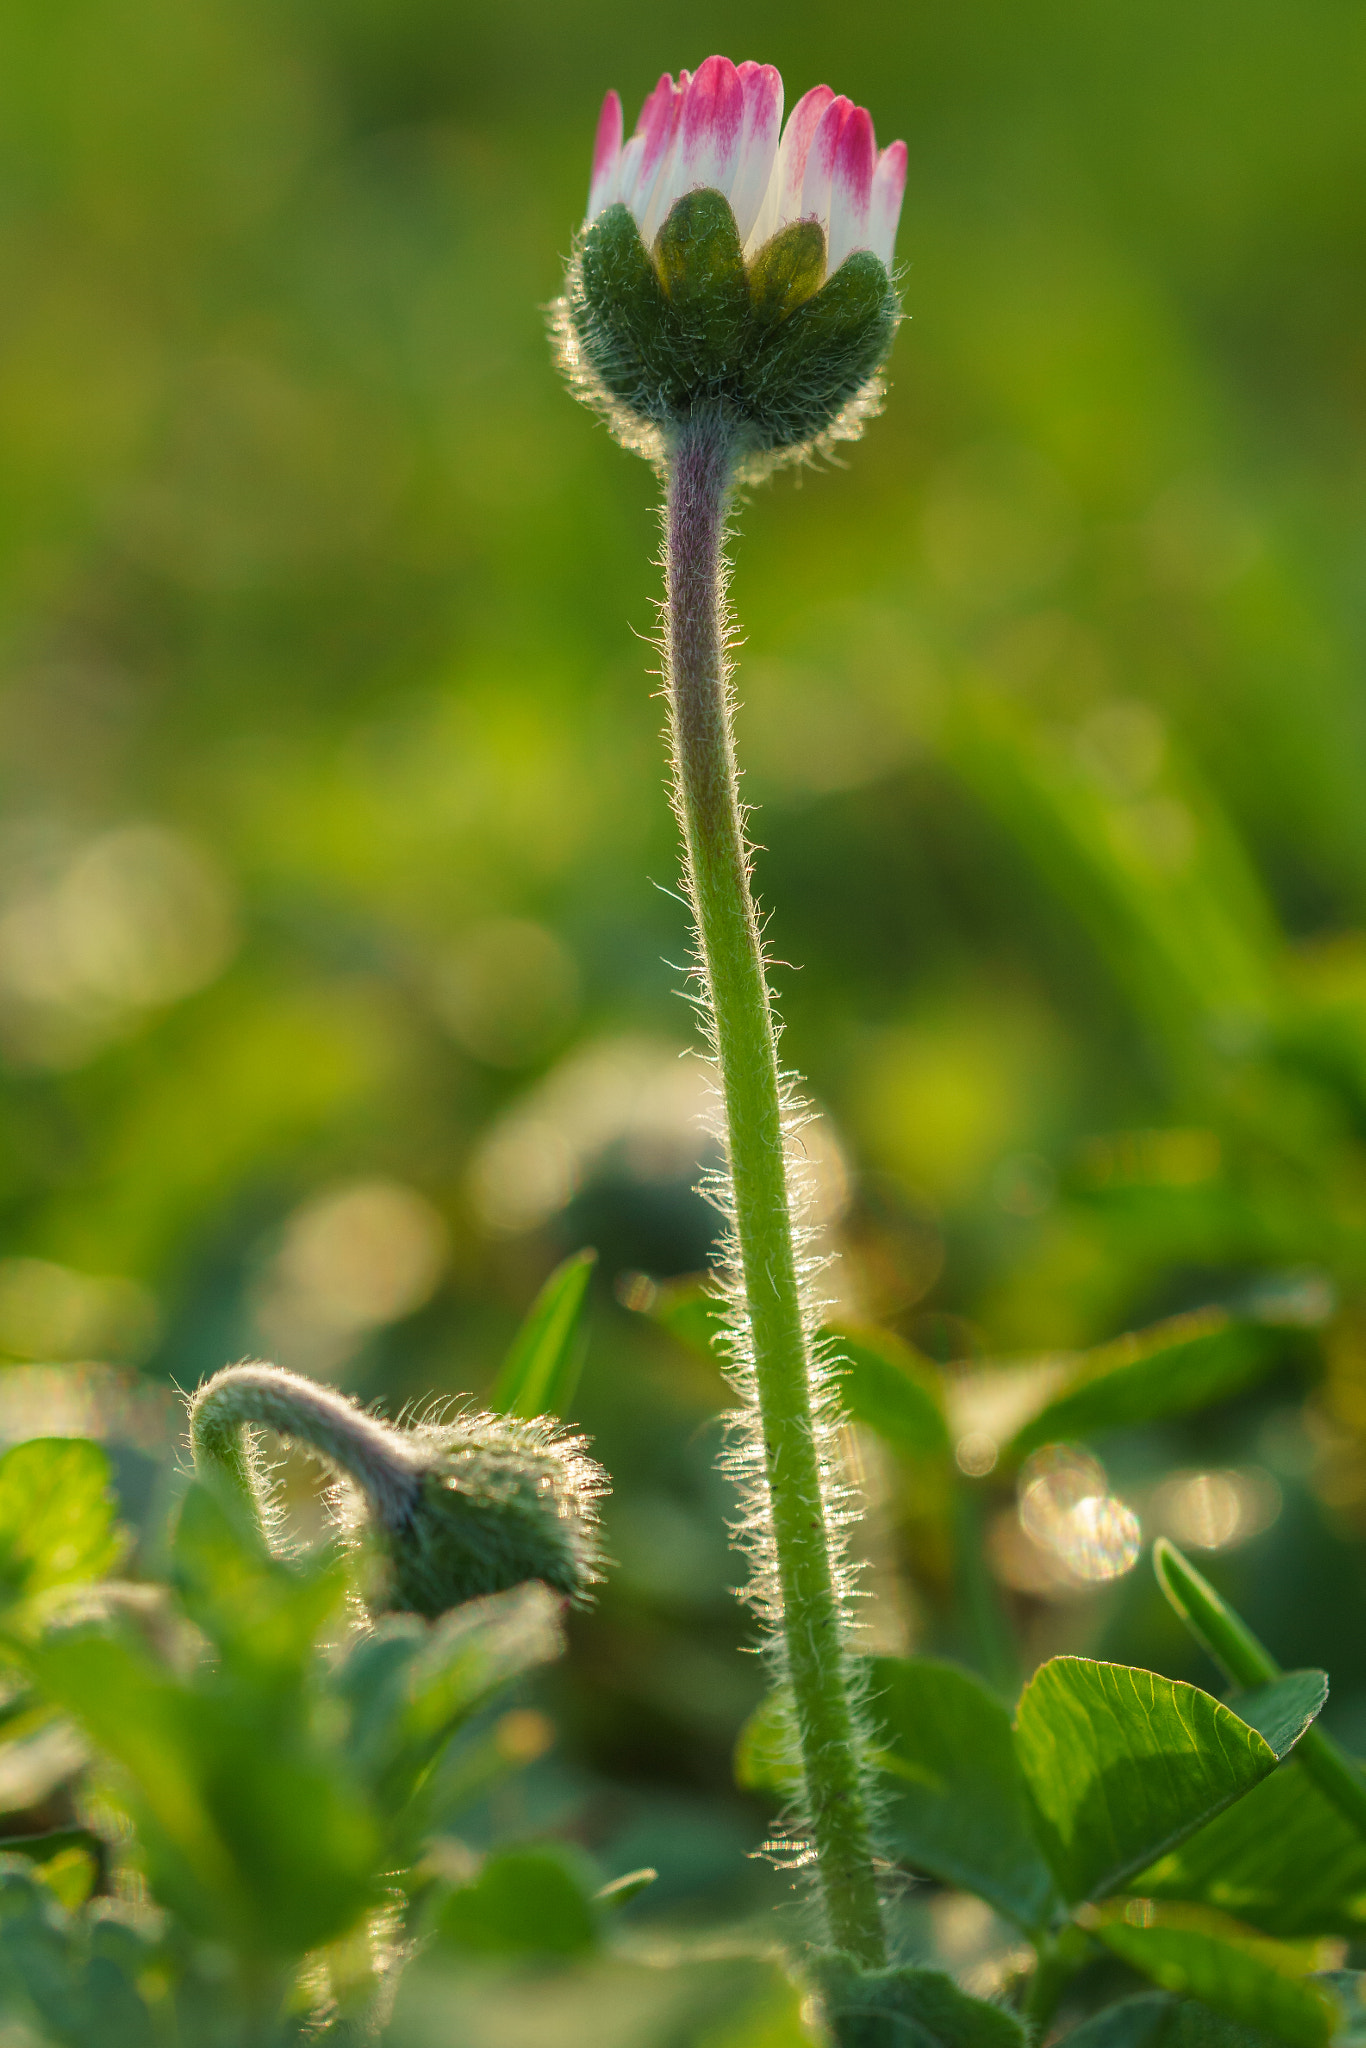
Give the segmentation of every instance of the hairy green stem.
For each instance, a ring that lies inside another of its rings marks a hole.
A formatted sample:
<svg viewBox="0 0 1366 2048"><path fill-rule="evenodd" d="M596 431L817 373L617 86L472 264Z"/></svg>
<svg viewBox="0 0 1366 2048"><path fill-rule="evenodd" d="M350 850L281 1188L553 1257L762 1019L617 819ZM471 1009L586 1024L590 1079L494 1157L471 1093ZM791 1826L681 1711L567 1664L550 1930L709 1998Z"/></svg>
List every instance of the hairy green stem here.
<svg viewBox="0 0 1366 2048"><path fill-rule="evenodd" d="M851 1687L838 1578L827 1514L809 1338L802 1304L784 1127L784 1106L762 944L749 883L749 860L738 794L725 644L722 541L733 470L727 432L718 415L700 415L679 432L671 452L667 517L668 685L677 805L685 841L686 869L712 1014L724 1105L734 1227L756 1389L785 1662L800 1740L809 1824L831 1941L867 1964L881 1965L886 1956L865 1789L860 1730Z"/></svg>
<svg viewBox="0 0 1366 2048"><path fill-rule="evenodd" d="M362 1489L379 1520L388 1528L400 1528L411 1515L420 1490L419 1461L401 1434L329 1389L274 1365L241 1365L224 1369L197 1390L189 1406L190 1441L195 1468L201 1476L217 1475L252 1508L268 1534L273 1518L268 1484L255 1448L253 1430L262 1425L308 1448L334 1471L351 1479Z"/></svg>

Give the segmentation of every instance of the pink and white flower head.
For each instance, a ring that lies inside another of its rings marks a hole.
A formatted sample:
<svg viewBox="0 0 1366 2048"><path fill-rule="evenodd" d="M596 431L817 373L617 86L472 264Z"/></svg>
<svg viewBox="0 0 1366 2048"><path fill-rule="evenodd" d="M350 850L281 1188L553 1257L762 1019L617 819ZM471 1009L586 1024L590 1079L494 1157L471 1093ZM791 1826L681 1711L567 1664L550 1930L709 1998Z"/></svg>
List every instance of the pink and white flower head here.
<svg viewBox="0 0 1366 2048"><path fill-rule="evenodd" d="M603 414L622 443L665 465L680 432L706 414L726 441L736 473L752 477L831 442L855 437L876 407L901 308L890 273L906 175L906 148L900 141L879 153L869 113L822 85L804 96L783 125L783 83L774 67L712 56L693 75L664 76L647 99L634 135L624 140L620 98L609 91L600 116L587 217L552 321L562 364L576 393Z"/></svg>
<svg viewBox="0 0 1366 2048"><path fill-rule="evenodd" d="M624 142L622 104L616 91L607 92L598 124L587 218L589 225L612 203L627 205L648 247L679 198L696 189L719 190L730 203L745 258L749 261L776 232L799 220L815 220L825 232L828 276L855 250L869 250L890 271L908 167L906 145L899 141L878 152L871 114L823 84L806 93L782 124L784 93L780 73L769 65L710 56L695 73L664 74L643 105L635 133Z"/></svg>

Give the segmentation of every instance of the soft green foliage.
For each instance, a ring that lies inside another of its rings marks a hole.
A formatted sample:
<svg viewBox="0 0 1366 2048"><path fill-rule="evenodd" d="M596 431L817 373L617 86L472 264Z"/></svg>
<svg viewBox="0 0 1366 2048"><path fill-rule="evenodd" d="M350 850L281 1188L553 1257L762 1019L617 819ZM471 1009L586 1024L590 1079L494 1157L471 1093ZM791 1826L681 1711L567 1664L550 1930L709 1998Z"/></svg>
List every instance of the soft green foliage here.
<svg viewBox="0 0 1366 2048"><path fill-rule="evenodd" d="M608 207L583 233L556 316L564 365L574 387L613 421L619 438L658 456L682 423L704 408L724 420L740 457L756 475L775 457L803 452L838 425L845 408L870 398L895 334L900 302L881 262L866 250L853 253L826 281L824 233L815 222L797 223L757 252L747 272L729 203L719 191L699 190L678 199L647 254L630 211L620 203Z"/></svg>
<svg viewBox="0 0 1366 2048"><path fill-rule="evenodd" d="M1026 1929L1038 1929L1057 1904L1052 1877L1035 1839L1025 1785L1015 1754L1008 1711L981 1681L954 1665L927 1660L870 1659L868 1677L871 1708L879 1734L876 1762L883 1777L881 1816L886 1846L910 1866L979 1896Z"/></svg>
<svg viewBox="0 0 1366 2048"><path fill-rule="evenodd" d="M584 1250L571 1255L548 1277L522 1324L499 1371L490 1402L495 1411L528 1419L545 1415L562 1416L568 1414L582 1369L587 1341L582 1320L586 1296L596 1261L596 1252Z"/></svg>
<svg viewBox="0 0 1366 2048"><path fill-rule="evenodd" d="M528 1670L553 1658L562 1646L558 1604L541 1586L535 1584L448 1612L430 1629L414 1616L389 1616L354 1641L336 1668L333 1684L348 1710L347 1754L365 1781L373 1787L404 1854L409 1856L441 1817L448 1791L438 1769L452 1734L497 1691Z"/></svg>
<svg viewBox="0 0 1366 2048"><path fill-rule="evenodd" d="M1341 2018L1336 2040L1344 2044L1358 2044L1366 2034L1366 1974L1349 1969L1322 1972L1318 1980L1322 1987L1333 1996L1339 2006Z"/></svg>
<svg viewBox="0 0 1366 2048"><path fill-rule="evenodd" d="M1336 2002L1306 1980L1317 1961L1312 1945L1307 1952L1251 1934L1198 1908L1149 1908L1136 1914L1132 1907L1102 1914L1095 1929L1101 1941L1116 1956L1167 1990L1195 1998L1234 2021L1262 2028L1297 2048L1324 2048L1333 2033L1337 2014Z"/></svg>
<svg viewBox="0 0 1366 2048"><path fill-rule="evenodd" d="M1323 1673L1291 1673L1259 1695L1242 1695L1256 1725L1195 1688L1125 1667L1062 1656L1044 1665L1026 1688L1014 1718L981 1681L955 1665L929 1660L867 1659L862 1674L873 1728L880 1840L907 1867L971 1892L1035 1937L1059 1917L1062 1905L1103 1898L1125 1884L1238 1910L1245 1895L1257 1902L1253 1841L1259 1833L1256 1799L1271 1797L1268 1815L1284 1812L1277 1765L1300 1739L1327 1697ZM745 1786L790 1796L799 1774L789 1705L775 1693L750 1717L736 1751L737 1778ZM1336 1852L1337 1869L1319 1873L1316 1907L1286 1891L1278 1907L1307 1932L1324 1932L1350 1911L1357 1856L1331 1823L1319 1846ZM1255 1873L1240 1887L1234 1863L1230 1897L1217 1896L1219 1848L1224 1840L1237 1841ZM1278 1895L1269 1871L1280 1866L1275 1835L1264 1834L1263 1912ZM1303 1821L1306 1856L1313 1823Z"/></svg>
<svg viewBox="0 0 1366 2048"><path fill-rule="evenodd" d="M575 1860L561 1851L534 1848L506 1851L490 1859L474 1879L451 1890L441 1905L435 1926L440 1940L476 1954L522 1954L569 1957L591 1952L599 1943L599 1927L590 1888Z"/></svg>
<svg viewBox="0 0 1366 2048"><path fill-rule="evenodd" d="M343 1559L285 1560L269 1554L253 1521L208 1487L192 1485L181 1508L171 1554L176 1607L212 1647L208 1657L170 1635L162 1648L125 1621L88 1621L50 1629L25 1652L34 1680L84 1728L105 1764L103 1796L128 1815L151 1894L187 1935L230 1946L242 1973L241 1986L262 1982L283 1997L304 1953L355 1935L388 1898L459 1794L459 1774L443 1783L442 1766L453 1737L494 1690L559 1650L556 1603L542 1586L530 1585L488 1602L466 1604L430 1629L414 1617L395 1617L355 1639L340 1657L324 1650L327 1633L345 1632L348 1579Z"/></svg>
<svg viewBox="0 0 1366 2048"><path fill-rule="evenodd" d="M804 1994L771 1955L719 1954L704 1941L682 1941L670 1956L602 1950L571 1965L532 1957L512 1958L500 1969L494 1957L462 1954L443 1942L427 1948L404 1977L389 2038L399 2048L451 2048L453 2022L471 2043L510 2037L561 2048L741 2048L814 2048L817 2037L800 2017Z"/></svg>
<svg viewBox="0 0 1366 2048"><path fill-rule="evenodd" d="M1078 2048L1270 2048L1274 2039L1261 2028L1242 2025L1201 2005L1155 1995L1122 2000L1076 2029L1066 2038Z"/></svg>
<svg viewBox="0 0 1366 2048"><path fill-rule="evenodd" d="M34 1669L45 1690L67 1708L127 1777L123 1801L136 1825L153 1892L204 1938L219 1933L251 1956L288 1958L344 1933L377 1901L382 1834L364 1787L320 1726L322 1699L311 1647L322 1620L344 1595L344 1583L335 1572L322 1600L277 1581L288 1569L260 1560L255 1586L234 1571L233 1595L257 1594L244 1609L263 1608L275 1625L263 1646L233 1620L214 1629L219 1665L182 1680L131 1636L86 1628L50 1637L34 1654ZM225 1620L230 1599L212 1616L196 1601L201 1627ZM222 1512L205 1496L204 1521Z"/></svg>
<svg viewBox="0 0 1366 2048"><path fill-rule="evenodd" d="M87 1440L55 1438L38 1438L11 1447L0 1460L0 1610L18 1610L56 1588L97 1580L107 1574L122 1556L125 1541L115 1522L108 1460L101 1447Z"/></svg>
<svg viewBox="0 0 1366 2048"><path fill-rule="evenodd" d="M649 1289L645 1311L650 1319L695 1353L710 1360L716 1360L722 1355L721 1342L726 1326L726 1304L711 1281L686 1279Z"/></svg>
<svg viewBox="0 0 1366 2048"><path fill-rule="evenodd" d="M839 1369L841 1395L852 1420L872 1430L902 1456L918 1461L945 1461L952 1454L940 1390L932 1369L892 1332L841 1324L827 1327L823 1333Z"/></svg>
<svg viewBox="0 0 1366 2048"><path fill-rule="evenodd" d="M1366 1925L1366 1839L1309 1777L1301 1755L1295 1756L1231 1808L1132 1880L1134 1892L1157 1897L1203 1901L1273 1935L1288 1938L1310 1934L1357 1936Z"/></svg>
<svg viewBox="0 0 1366 2048"><path fill-rule="evenodd" d="M1065 1897L1071 1902L1105 1894L1177 1844L1273 1771L1306 1725L1306 1696L1296 1673L1290 1682L1292 1697L1268 1720L1279 1747L1199 1689L1131 1668L1062 1656L1043 1666L1023 1692L1016 1714L1016 1751L1037 1817L1039 1838ZM1312 1712L1327 1694L1320 1673Z"/></svg>
<svg viewBox="0 0 1366 2048"><path fill-rule="evenodd" d="M68 1911L49 1884L15 1856L0 1857L0 2019L35 2022L55 2048L90 2048L97 2042L116 2048L155 2048L171 2038L155 1998L151 2011L141 1988L160 1961L156 1939L135 1913Z"/></svg>
<svg viewBox="0 0 1366 2048"><path fill-rule="evenodd" d="M737 1784L748 1790L775 1792L789 1796L800 1790L801 1768L790 1698L781 1691L768 1693L746 1720L737 1739L733 1759Z"/></svg>
<svg viewBox="0 0 1366 2048"><path fill-rule="evenodd" d="M1044 1445L1129 1427L1201 1410L1242 1390L1274 1365L1278 1349L1274 1333L1215 1309L1183 1316L1123 1338L1085 1355L1045 1406L1013 1437L1008 1454L1017 1459Z"/></svg>

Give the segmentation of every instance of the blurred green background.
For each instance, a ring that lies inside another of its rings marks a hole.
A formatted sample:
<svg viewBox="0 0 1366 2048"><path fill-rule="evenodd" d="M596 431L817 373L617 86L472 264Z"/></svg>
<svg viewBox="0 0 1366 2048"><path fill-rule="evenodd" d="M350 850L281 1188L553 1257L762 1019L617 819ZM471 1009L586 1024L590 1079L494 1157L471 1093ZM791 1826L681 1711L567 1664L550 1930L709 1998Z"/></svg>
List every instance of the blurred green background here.
<svg viewBox="0 0 1366 2048"><path fill-rule="evenodd" d="M1286 1664L1327 1664L1339 1732L1366 1743L1366 700L1366 15L1341 0L868 8L437 6L434 0L20 0L0 29L0 789L0 1435L88 1429L111 1439L134 1519L172 1486L179 1387L233 1358L265 1355L387 1405L485 1392L518 1316L557 1257L587 1242L602 1256L578 1415L614 1476L611 1583L511 1736L532 1759L490 1824L579 1840L608 1873L656 1863L659 1905L703 1919L783 1897L787 1880L745 1860L770 1812L732 1789L732 1740L762 1688L725 1543L716 1372L644 1316L658 1283L704 1265L714 1219L691 1190L706 1143L679 965L686 952L654 682L656 482L557 387L543 326L582 207L599 98L615 83L631 117L657 75L717 50L778 63L790 100L824 77L909 143L901 328L886 416L840 466L762 488L739 515L740 734L789 1057L824 1114L808 1140L840 1311L891 1325L978 1398L1036 1363L1180 1310L1222 1303L1279 1331L1268 1377L1209 1413L1090 1445L1144 1525L1197 1546ZM977 1445L969 1496L1022 1665L1081 1648L1206 1681L1141 1570L1096 1589L1032 1546ZM869 1641L1001 1660L958 1601L966 1526L862 1436Z"/></svg>

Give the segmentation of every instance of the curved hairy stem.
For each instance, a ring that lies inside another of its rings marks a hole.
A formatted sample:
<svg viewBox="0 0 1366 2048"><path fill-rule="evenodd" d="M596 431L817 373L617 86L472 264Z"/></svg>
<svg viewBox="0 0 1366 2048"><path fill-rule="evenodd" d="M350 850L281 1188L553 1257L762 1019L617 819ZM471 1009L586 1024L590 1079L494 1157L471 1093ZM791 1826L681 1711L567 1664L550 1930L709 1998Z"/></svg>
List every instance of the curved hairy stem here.
<svg viewBox="0 0 1366 2048"><path fill-rule="evenodd" d="M737 785L725 649L723 531L732 476L730 443L721 417L704 413L678 432L671 453L667 515L668 681L676 799L723 1098L736 1287L734 1338L739 1376L757 1407L756 1513L751 1545L758 1555L757 1604L775 1621L782 1674L790 1685L801 1746L809 1827L831 1941L868 1964L882 1964L885 1951L865 1791L861 1730L851 1687L836 1544L831 1522L822 1438L828 1434L803 1303L785 1127L785 1102Z"/></svg>
<svg viewBox="0 0 1366 2048"><path fill-rule="evenodd" d="M269 1484L255 1445L254 1430L263 1426L307 1447L334 1471L359 1485L380 1522L394 1530L410 1519L420 1488L421 1461L406 1437L328 1388L273 1365L251 1364L225 1368L198 1389L189 1404L190 1439L195 1468L202 1476L217 1475L250 1505L268 1536L275 1519Z"/></svg>

